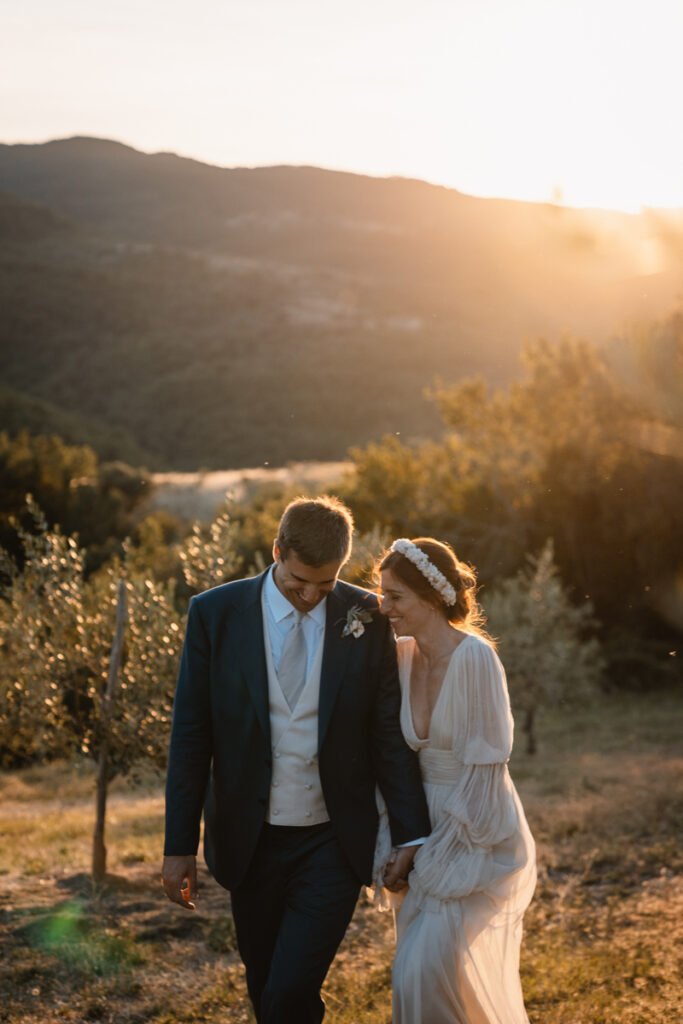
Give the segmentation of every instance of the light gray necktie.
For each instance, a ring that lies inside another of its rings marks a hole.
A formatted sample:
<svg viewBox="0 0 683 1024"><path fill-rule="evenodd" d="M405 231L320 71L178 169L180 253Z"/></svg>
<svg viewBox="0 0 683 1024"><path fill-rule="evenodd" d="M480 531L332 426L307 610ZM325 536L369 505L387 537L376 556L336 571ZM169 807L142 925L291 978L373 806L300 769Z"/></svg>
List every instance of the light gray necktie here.
<svg viewBox="0 0 683 1024"><path fill-rule="evenodd" d="M307 664L307 649L302 624L304 613L295 611L295 620L285 638L279 663L278 674L279 683L290 710L294 710L305 683Z"/></svg>

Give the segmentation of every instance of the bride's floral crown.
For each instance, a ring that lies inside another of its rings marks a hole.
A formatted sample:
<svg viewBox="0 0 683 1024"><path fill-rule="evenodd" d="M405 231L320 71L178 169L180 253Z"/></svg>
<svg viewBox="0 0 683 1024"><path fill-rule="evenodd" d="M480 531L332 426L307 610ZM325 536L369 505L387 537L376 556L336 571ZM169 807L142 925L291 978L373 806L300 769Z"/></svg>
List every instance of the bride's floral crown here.
<svg viewBox="0 0 683 1024"><path fill-rule="evenodd" d="M421 573L441 597L446 605L451 606L456 604L457 598L455 589L448 581L442 572L434 565L423 551L407 538L399 538L392 543L390 550L399 553L409 560Z"/></svg>

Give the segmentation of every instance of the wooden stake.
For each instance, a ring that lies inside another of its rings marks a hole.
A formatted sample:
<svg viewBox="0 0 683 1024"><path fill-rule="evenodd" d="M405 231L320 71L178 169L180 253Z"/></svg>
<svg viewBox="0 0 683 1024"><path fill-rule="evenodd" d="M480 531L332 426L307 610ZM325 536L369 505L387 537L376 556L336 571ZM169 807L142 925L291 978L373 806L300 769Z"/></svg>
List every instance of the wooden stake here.
<svg viewBox="0 0 683 1024"><path fill-rule="evenodd" d="M124 581L119 581L117 589L116 621L110 657L107 683L102 704L101 727L101 738L98 756L98 769L96 789L96 816L93 840L92 873L95 881L100 882L104 880L106 869L106 847L104 842L110 741L110 728L115 700L115 691L118 680L122 655L124 632L126 617L126 587Z"/></svg>

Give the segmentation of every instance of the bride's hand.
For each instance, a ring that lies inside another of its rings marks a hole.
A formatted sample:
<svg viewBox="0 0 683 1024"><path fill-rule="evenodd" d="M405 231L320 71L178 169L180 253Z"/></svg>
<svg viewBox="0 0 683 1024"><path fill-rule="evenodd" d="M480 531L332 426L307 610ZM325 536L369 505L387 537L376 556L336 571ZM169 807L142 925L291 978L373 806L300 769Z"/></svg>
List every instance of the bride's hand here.
<svg viewBox="0 0 683 1024"><path fill-rule="evenodd" d="M411 869L417 846L409 846L392 850L383 877L383 885L391 892L398 892L408 886L407 877Z"/></svg>

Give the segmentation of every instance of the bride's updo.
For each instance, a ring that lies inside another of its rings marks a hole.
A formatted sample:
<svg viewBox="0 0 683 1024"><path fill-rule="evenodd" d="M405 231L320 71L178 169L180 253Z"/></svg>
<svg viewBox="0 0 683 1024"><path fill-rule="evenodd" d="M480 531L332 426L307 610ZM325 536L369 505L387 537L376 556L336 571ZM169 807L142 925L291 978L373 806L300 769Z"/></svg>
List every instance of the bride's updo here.
<svg viewBox="0 0 683 1024"><path fill-rule="evenodd" d="M486 636L484 629L485 616L476 599L477 580L474 568L458 558L450 545L431 538L419 537L411 540L410 544L424 554L445 581L445 585L440 583L438 576L433 583L411 559L400 551L389 549L378 561L375 568L377 581L382 570L389 570L419 597L439 610L449 622L467 631ZM442 590L448 591L449 585L455 597L454 603L447 603Z"/></svg>

